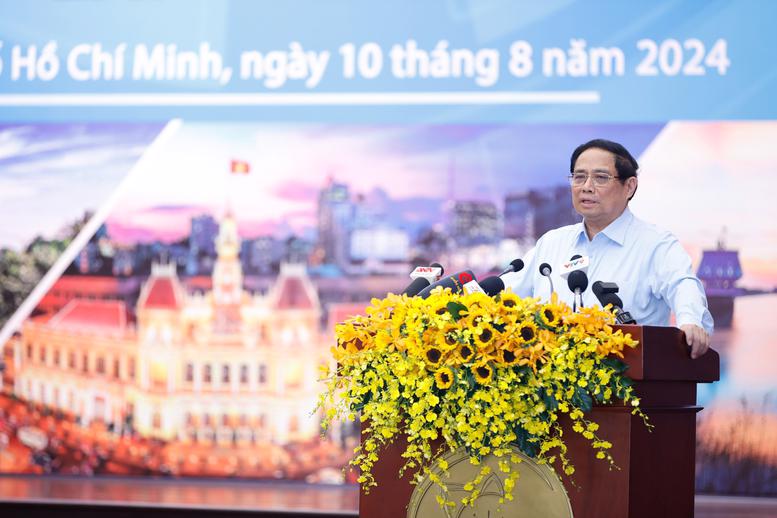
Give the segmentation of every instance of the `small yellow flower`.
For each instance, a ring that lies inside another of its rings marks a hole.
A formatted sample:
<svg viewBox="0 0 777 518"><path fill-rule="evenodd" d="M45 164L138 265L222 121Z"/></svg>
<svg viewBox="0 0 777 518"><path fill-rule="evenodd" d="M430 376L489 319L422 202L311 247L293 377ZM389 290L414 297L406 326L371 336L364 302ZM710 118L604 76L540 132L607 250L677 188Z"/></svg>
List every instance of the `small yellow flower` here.
<svg viewBox="0 0 777 518"><path fill-rule="evenodd" d="M435 378L436 386L440 389L444 390L449 388L452 384L454 378L453 373L450 368L446 367L442 367L435 372Z"/></svg>

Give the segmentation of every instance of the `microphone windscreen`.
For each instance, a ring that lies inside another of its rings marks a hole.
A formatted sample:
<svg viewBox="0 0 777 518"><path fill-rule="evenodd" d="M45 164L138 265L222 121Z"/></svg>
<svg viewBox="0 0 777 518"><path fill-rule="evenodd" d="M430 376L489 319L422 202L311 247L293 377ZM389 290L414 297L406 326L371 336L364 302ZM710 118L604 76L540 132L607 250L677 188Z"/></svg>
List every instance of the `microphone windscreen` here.
<svg viewBox="0 0 777 518"><path fill-rule="evenodd" d="M577 289L581 292L585 291L588 285L588 279L586 274L582 270L578 270L570 273L567 279L569 289L574 293Z"/></svg>
<svg viewBox="0 0 777 518"><path fill-rule="evenodd" d="M524 262L520 259L515 259L509 264L513 267L513 272L517 272L521 271L524 267Z"/></svg>
<svg viewBox="0 0 777 518"><path fill-rule="evenodd" d="M547 263L543 263L539 266L539 270L542 276L548 276L551 274L552 270L551 266Z"/></svg>
<svg viewBox="0 0 777 518"><path fill-rule="evenodd" d="M479 281L481 288L490 296L494 296L504 290L505 286L504 281L500 277L496 276L492 276Z"/></svg>
<svg viewBox="0 0 777 518"><path fill-rule="evenodd" d="M506 274L518 272L522 270L524 266L524 262L520 259L516 259L511 261L508 265L499 275L506 275Z"/></svg>
<svg viewBox="0 0 777 518"><path fill-rule="evenodd" d="M570 261L573 261L577 259L581 259L582 257L582 256L578 254L574 254L570 259Z"/></svg>
<svg viewBox="0 0 777 518"><path fill-rule="evenodd" d="M415 296L422 290L430 285L430 283L428 279L421 277L412 281L402 293L404 295L411 296Z"/></svg>

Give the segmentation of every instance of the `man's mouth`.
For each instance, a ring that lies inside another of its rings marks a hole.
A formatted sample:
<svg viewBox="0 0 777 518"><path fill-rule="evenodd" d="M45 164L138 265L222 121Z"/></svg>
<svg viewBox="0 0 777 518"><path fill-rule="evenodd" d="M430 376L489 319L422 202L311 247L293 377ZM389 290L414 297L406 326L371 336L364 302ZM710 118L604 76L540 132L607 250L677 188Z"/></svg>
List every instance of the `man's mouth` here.
<svg viewBox="0 0 777 518"><path fill-rule="evenodd" d="M581 201L580 199L580 203L585 206L590 206L596 204L597 202L593 200L586 199L582 199Z"/></svg>

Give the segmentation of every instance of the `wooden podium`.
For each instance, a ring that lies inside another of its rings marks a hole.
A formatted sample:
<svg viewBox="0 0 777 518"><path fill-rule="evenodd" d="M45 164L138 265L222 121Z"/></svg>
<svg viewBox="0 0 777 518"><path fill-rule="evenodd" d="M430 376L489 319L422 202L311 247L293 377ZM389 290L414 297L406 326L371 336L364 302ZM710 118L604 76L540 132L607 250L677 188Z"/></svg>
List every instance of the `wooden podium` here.
<svg viewBox="0 0 777 518"><path fill-rule="evenodd" d="M634 381L641 405L654 429L650 432L639 417L631 415L631 409L623 406L600 406L593 409L588 417L600 425L598 436L613 443L611 453L619 469L610 470L607 462L595 458L589 442L571 430L569 423L564 423L564 438L569 448L569 456L576 468L572 484L566 476L561 478L570 500L575 518L688 518L694 515L695 448L696 444L696 413L702 409L696 405L696 384L719 380L719 355L712 349L699 359L692 360L682 332L677 328L645 326L618 326L640 342L637 348L626 351L625 360L629 367L627 373ZM404 461L400 455L406 445L400 439L382 451L373 471L378 486L368 494L360 493L359 516L363 518L404 518L414 487L410 483L410 474L400 479L396 476Z"/></svg>

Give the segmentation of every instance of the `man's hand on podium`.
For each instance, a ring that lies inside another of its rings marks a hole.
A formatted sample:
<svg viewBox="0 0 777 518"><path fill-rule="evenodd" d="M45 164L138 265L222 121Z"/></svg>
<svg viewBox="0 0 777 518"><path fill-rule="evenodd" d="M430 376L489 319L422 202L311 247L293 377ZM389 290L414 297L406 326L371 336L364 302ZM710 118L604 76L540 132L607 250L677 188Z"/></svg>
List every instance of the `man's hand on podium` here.
<svg viewBox="0 0 777 518"><path fill-rule="evenodd" d="M691 324L685 324L679 327L685 334L687 344L691 347L691 359L697 359L706 353L710 346L710 338L707 332L701 327Z"/></svg>

